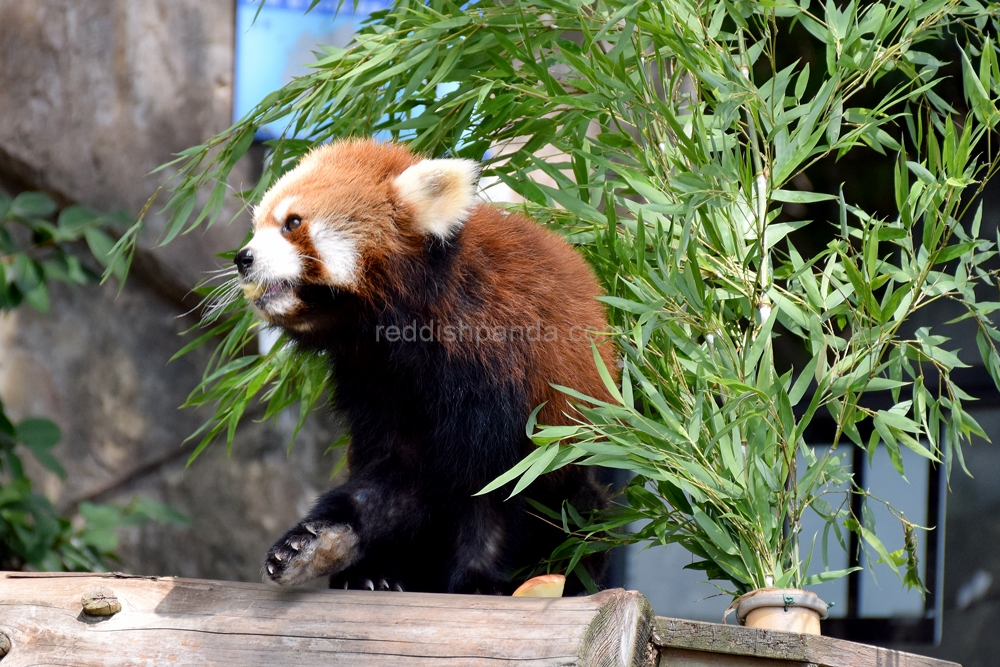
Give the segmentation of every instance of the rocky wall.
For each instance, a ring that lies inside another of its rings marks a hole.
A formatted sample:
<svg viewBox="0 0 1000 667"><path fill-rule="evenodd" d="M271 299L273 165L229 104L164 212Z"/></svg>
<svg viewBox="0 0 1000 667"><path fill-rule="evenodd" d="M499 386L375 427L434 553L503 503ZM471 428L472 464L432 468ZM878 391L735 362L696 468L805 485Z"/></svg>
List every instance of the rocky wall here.
<svg viewBox="0 0 1000 667"><path fill-rule="evenodd" d="M265 550L327 486L334 461L325 451L337 435L335 421L325 413L312 418L289 456L285 450L295 423L250 423L240 431L231 457L220 445L185 467L191 447L181 445L207 415L177 409L199 380L206 356L196 354L167 363L185 341L179 334L194 323L185 313L195 302L189 289L221 262L213 255L238 245L248 225L241 203L233 197L223 218L238 217L234 224L184 236L164 248L156 248L164 218L154 214L133 274L119 295L117 285L54 288L50 312L38 313L25 306L0 318L0 394L11 417L49 416L60 425L64 437L55 452L70 473L65 481L36 469L39 486L58 506L71 509L82 500L127 502L138 493L175 505L194 521L189 530L151 525L122 533L123 569L139 573L256 580ZM180 150L202 142L230 125L235 7L233 0L0 0L0 186L12 193L27 189L44 189L63 203L80 202L100 211L137 214L165 177L148 173ZM236 188L253 182L257 166L249 158L233 176Z"/></svg>

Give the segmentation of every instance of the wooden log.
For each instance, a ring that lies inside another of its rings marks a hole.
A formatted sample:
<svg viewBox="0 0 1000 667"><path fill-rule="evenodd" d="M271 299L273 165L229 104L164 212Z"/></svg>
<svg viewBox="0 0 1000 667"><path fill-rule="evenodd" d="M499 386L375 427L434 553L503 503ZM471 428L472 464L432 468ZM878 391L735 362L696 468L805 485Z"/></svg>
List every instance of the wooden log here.
<svg viewBox="0 0 1000 667"><path fill-rule="evenodd" d="M830 667L961 667L955 663L863 644L814 635L763 630L739 626L657 617L653 641L661 650L660 667L705 667L719 665L730 667L797 667L801 666ZM731 661L718 661L718 654L734 657Z"/></svg>
<svg viewBox="0 0 1000 667"><path fill-rule="evenodd" d="M806 663L798 661L793 661L699 651L693 651L662 646L659 650L660 656L659 667L818 667L813 663Z"/></svg>
<svg viewBox="0 0 1000 667"><path fill-rule="evenodd" d="M609 667L653 667L657 655L650 642L655 617L644 598L634 591L611 590L587 597L548 599L358 591L281 589L268 585L121 575L87 575L7 573L0 578L0 631L11 643L1 667L36 665L141 665L188 664L249 667L293 664L297 667L387 665L423 666L502 665ZM100 610L122 608L108 617L84 613L83 598L101 599Z"/></svg>
<svg viewBox="0 0 1000 667"><path fill-rule="evenodd" d="M635 591L612 590L588 597L551 599L445 595L388 592L281 589L266 585L119 575L5 573L0 580L0 667L19 665L139 665L184 664L251 667L288 664L304 667L315 665L505 665L609 667L815 667L959 667L953 663L830 638L655 617L645 599Z"/></svg>

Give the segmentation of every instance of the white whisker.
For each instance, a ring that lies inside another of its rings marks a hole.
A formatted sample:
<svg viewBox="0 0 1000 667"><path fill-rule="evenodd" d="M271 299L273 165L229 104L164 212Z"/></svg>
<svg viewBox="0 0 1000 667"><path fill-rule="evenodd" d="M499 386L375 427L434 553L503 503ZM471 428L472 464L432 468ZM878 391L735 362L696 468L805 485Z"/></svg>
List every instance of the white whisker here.
<svg viewBox="0 0 1000 667"><path fill-rule="evenodd" d="M202 323L210 323L214 321L232 305L236 302L243 293L242 282L239 276L234 275L225 282L214 287L203 300L204 311L202 317Z"/></svg>
<svg viewBox="0 0 1000 667"><path fill-rule="evenodd" d="M201 284L204 285L217 280L222 279L227 281L237 277L236 274L220 274L222 275L211 276L204 279Z"/></svg>
<svg viewBox="0 0 1000 667"><path fill-rule="evenodd" d="M230 266L218 269L204 271L204 273L209 274L235 274L239 271L235 265Z"/></svg>

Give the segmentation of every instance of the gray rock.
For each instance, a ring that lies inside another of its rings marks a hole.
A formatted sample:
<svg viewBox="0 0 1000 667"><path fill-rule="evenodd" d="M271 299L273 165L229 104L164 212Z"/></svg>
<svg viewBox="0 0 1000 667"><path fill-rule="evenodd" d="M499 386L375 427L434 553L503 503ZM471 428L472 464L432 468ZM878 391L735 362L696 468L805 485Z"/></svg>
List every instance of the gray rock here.
<svg viewBox="0 0 1000 667"><path fill-rule="evenodd" d="M247 423L238 433L231 457L222 446L211 448L190 467L184 466L192 447L181 445L208 415L178 408L200 379L207 355L198 352L168 364L168 359L186 342L177 334L194 324L190 318L177 319L195 303L188 291L220 261L213 255L238 246L249 224L240 202L233 197L221 219L240 214L237 223L183 236L164 248L154 248L166 222L154 212L131 278L118 298L116 285L53 289L51 312L42 315L24 307L0 317L0 395L12 417L49 416L61 426L64 438L55 451L69 473L66 481L33 466L39 489L68 511L84 500L126 502L139 493L169 503L192 518L190 530L152 525L122 531L122 569L140 573L259 581L259 566L267 549L327 486L334 459L324 452L339 434L335 421L322 411L309 420L289 456L285 450L295 423ZM149 173L178 151L199 144L230 125L235 4L230 0L161 0L100 2L0 0L0 185L9 190L43 189L64 203L79 202L104 212L123 211L134 218L166 176ZM232 178L236 188L252 185L257 168L249 158Z"/></svg>
<svg viewBox="0 0 1000 667"><path fill-rule="evenodd" d="M164 181L165 173L149 174L180 150L202 143L231 124L234 6L232 2L188 0L149 0L141 2L75 2L71 0L43 0L27 3L16 0L0 0L0 119L0 184L47 190L65 202L82 202L104 212L121 211L135 216ZM220 261L213 254L236 247L247 229L246 221L190 234L143 257L149 280L175 298L182 295ZM165 216L153 214L142 243L147 249L156 246L165 226ZM253 183L253 166L249 160L234 177L235 188ZM241 210L242 204L234 199L220 218L227 221Z"/></svg>

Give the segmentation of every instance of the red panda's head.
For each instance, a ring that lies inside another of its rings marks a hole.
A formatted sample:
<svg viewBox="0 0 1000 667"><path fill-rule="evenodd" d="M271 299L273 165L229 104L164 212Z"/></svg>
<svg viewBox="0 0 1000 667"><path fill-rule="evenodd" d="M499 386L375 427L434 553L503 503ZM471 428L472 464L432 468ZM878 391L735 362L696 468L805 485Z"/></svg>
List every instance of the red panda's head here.
<svg viewBox="0 0 1000 667"><path fill-rule="evenodd" d="M377 268L394 256L421 252L430 239L448 240L454 237L475 205L479 164L464 159L421 159L399 145L347 139L314 149L270 188L253 214L254 237L234 258L247 297L258 314L268 322L298 331L311 329L307 294L321 288L325 294L347 293L363 297L379 290Z"/></svg>

